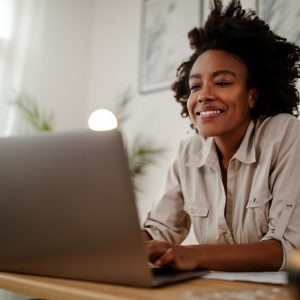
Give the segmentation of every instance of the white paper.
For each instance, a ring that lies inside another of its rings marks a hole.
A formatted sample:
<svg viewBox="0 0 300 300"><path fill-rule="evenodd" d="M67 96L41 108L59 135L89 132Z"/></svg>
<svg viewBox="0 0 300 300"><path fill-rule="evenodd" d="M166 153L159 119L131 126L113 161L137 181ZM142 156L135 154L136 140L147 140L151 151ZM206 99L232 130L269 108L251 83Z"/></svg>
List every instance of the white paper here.
<svg viewBox="0 0 300 300"><path fill-rule="evenodd" d="M251 282L264 283L279 284L284 285L288 283L288 281L287 272L279 271L281 272L211 272L203 276L203 278L217 279L233 281L247 281Z"/></svg>

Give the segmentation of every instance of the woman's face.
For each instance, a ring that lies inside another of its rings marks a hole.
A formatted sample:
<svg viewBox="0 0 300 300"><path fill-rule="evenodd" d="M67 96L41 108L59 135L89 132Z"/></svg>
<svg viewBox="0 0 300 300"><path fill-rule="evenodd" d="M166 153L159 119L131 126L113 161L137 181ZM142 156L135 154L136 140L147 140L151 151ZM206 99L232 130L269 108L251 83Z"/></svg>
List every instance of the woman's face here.
<svg viewBox="0 0 300 300"><path fill-rule="evenodd" d="M223 137L235 135L239 136L244 134L250 121L250 110L255 105L256 93L255 89L247 89L247 78L248 74L246 66L240 58L230 53L219 50L208 50L199 56L191 69L189 81L190 93L187 104L190 119L198 130L199 134L206 137L210 136L219 137Z"/></svg>

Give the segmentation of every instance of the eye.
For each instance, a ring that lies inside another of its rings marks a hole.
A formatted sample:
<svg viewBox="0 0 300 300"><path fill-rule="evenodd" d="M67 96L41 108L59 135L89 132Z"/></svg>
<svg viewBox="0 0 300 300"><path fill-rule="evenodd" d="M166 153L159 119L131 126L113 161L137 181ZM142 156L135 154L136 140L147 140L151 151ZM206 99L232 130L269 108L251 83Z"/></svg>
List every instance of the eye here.
<svg viewBox="0 0 300 300"><path fill-rule="evenodd" d="M232 84L232 82L228 81L218 81L215 83L217 86L224 87L228 86Z"/></svg>
<svg viewBox="0 0 300 300"><path fill-rule="evenodd" d="M201 85L198 83L196 84L191 84L190 87L190 91L193 92L199 89L200 87L201 89Z"/></svg>

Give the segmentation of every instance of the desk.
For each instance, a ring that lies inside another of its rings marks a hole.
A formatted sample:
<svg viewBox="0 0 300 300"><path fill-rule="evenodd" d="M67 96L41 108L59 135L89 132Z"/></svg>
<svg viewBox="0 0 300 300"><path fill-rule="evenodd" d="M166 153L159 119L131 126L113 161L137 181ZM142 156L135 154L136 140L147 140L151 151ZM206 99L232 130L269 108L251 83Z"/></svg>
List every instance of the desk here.
<svg viewBox="0 0 300 300"><path fill-rule="evenodd" d="M0 288L8 290L20 294L29 295L38 298L50 300L121 300L153 300L180 300L227 299L243 299L260 300L264 299L283 300L293 300L292 296L286 286L278 286L276 285L226 281L211 279L196 279L160 288L138 288L78 281L36 276L0 272ZM243 291L246 297L240 297ZM220 292L223 293L220 299Z"/></svg>

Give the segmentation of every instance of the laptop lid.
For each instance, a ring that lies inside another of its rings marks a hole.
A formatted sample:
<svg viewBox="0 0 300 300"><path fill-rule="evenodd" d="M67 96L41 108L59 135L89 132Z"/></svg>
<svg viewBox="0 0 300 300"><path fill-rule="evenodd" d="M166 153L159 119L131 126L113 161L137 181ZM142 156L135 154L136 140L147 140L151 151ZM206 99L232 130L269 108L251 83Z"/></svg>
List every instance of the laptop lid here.
<svg viewBox="0 0 300 300"><path fill-rule="evenodd" d="M127 159L120 132L116 130L97 132L89 131L43 134L35 136L0 138L0 236L2 246L0 250L0 270L84 280L142 286L151 286L169 283L165 276L160 280L154 279L152 272L149 270L142 240ZM171 281L185 279L172 277ZM188 278L200 275L192 273Z"/></svg>

